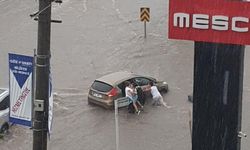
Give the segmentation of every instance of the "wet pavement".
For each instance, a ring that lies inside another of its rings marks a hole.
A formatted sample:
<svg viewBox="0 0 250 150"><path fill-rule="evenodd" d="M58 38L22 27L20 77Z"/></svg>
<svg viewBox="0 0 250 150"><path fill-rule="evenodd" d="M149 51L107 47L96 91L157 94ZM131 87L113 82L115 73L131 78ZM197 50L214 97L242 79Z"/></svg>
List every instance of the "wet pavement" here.
<svg viewBox="0 0 250 150"><path fill-rule="evenodd" d="M120 150L130 149L137 150L170 150L174 149L181 150L191 149L191 142L189 126L189 112L192 108L192 104L187 101L187 95L192 93L193 75L193 42L171 40L167 40L167 31L168 1L162 0L149 1L131 0L64 0L62 5L53 4L52 13L52 19L62 19L63 24L53 24L51 32L51 51L52 57L51 62L54 92L58 93L54 101L54 111L53 132L48 143L48 149L55 150L80 150L84 149L93 150L115 150L115 120L114 111L87 105L87 95L88 89L94 79L109 73L122 70L132 71L139 74L148 75L168 82L170 90L163 98L174 108L167 109L163 107L154 107L148 104L145 107L145 111L138 116L127 113L126 109L120 109L119 114L120 142ZM8 53L10 52L28 55L32 56L37 44L37 22L28 16L38 10L38 1L0 0L0 44L0 70L0 87L8 87ZM32 130L18 126L13 126L7 136L0 142L1 150L25 150L32 149ZM249 47L246 46L243 101L242 131L250 135L250 114L249 110L250 104L250 72L249 68L250 62L247 58L250 56ZM151 8L151 21L147 25L147 39L144 39L143 23L139 21L139 7L147 6ZM250 143L245 137L242 141L242 150L248 150Z"/></svg>

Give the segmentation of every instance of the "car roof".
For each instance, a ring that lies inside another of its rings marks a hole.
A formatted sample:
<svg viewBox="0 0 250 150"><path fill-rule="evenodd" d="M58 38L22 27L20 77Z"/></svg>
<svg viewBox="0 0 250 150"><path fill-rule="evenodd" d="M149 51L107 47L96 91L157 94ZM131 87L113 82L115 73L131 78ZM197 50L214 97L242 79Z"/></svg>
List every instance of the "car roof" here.
<svg viewBox="0 0 250 150"><path fill-rule="evenodd" d="M6 88L0 88L0 95L3 93L7 92L7 94L9 90Z"/></svg>
<svg viewBox="0 0 250 150"><path fill-rule="evenodd" d="M1 102L3 98L4 99L9 93L9 90L5 88L0 88L0 100Z"/></svg>
<svg viewBox="0 0 250 150"><path fill-rule="evenodd" d="M97 79L95 80L98 81L103 82L113 86L117 84L118 83L119 83L128 79L130 79L134 77L135 77L139 76L131 72L125 71L119 71L121 72L116 72L109 74L108 74Z"/></svg>

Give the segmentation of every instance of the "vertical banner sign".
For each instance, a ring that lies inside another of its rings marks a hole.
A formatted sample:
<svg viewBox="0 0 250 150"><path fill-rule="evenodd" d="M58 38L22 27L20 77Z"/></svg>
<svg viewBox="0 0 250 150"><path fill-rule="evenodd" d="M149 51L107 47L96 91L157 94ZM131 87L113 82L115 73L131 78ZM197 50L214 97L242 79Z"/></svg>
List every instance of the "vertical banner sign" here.
<svg viewBox="0 0 250 150"><path fill-rule="evenodd" d="M33 61L33 57L21 55L13 54L9 54L9 74L10 106L10 122L26 126L30 126L31 128L32 122L32 83Z"/></svg>

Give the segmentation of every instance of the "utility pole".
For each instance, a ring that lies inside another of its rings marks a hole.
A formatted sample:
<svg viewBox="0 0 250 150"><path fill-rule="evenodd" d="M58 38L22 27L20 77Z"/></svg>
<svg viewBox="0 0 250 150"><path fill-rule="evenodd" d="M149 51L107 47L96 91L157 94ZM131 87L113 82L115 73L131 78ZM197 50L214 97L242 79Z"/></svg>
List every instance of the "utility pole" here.
<svg viewBox="0 0 250 150"><path fill-rule="evenodd" d="M39 0L39 13L37 13L38 17L38 41L37 45L36 75L36 79L35 98L34 102L35 106L34 110L33 129L33 150L47 150L47 141L48 119L48 106L49 90L48 92L49 84L50 62L50 45L51 23L51 0Z"/></svg>

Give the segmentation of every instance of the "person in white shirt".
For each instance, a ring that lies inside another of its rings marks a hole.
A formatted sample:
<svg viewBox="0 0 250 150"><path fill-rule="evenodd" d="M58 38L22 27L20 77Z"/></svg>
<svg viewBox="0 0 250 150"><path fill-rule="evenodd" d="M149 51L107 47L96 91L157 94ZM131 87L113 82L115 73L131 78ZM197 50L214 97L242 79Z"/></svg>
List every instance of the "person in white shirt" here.
<svg viewBox="0 0 250 150"><path fill-rule="evenodd" d="M139 112L138 108L136 104L137 98L138 97L134 89L133 90L133 86L129 81L125 81L125 87L126 85L125 90L125 96L129 98L129 103L131 103L132 102L134 107L137 114L139 115L140 111Z"/></svg>
<svg viewBox="0 0 250 150"><path fill-rule="evenodd" d="M153 82L150 82L148 86L149 86L148 89L148 91L149 89L153 98L153 102L152 103L153 105L157 105L159 104L164 106L168 108L170 108L170 106L168 106L166 102L164 102L162 95L160 93L157 88L154 84Z"/></svg>

